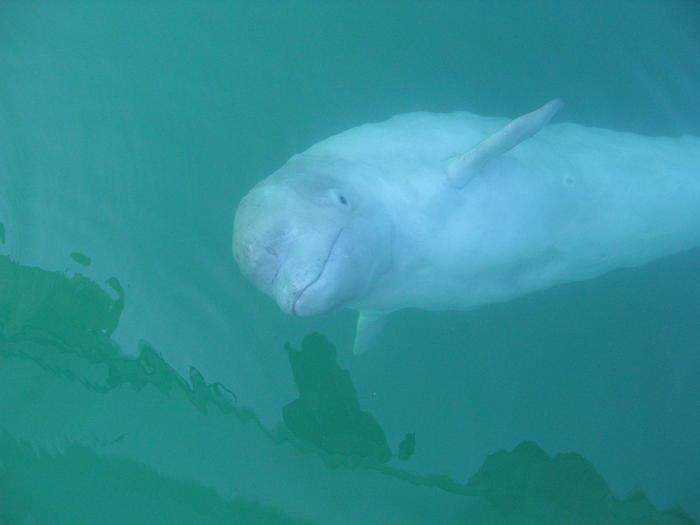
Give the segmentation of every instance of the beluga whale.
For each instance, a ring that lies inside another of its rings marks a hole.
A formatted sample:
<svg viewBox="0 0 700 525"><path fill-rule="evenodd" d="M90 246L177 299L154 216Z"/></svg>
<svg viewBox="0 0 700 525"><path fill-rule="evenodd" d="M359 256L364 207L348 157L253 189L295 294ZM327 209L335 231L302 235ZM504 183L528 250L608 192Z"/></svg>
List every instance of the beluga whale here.
<svg viewBox="0 0 700 525"><path fill-rule="evenodd" d="M512 120L459 112L444 115L424 112L402 114L378 123L364 124L321 141L293 158L246 193L235 213L233 232L233 254L243 275L289 314L300 316L318 315L345 307L359 311L353 352L360 353L373 345L389 313L406 308L433 310L467 310L492 303L503 302L563 283L590 279L617 268L631 267L700 245L700 138L687 135L675 138L645 136L566 123L549 123L564 103L554 100L533 111Z"/></svg>

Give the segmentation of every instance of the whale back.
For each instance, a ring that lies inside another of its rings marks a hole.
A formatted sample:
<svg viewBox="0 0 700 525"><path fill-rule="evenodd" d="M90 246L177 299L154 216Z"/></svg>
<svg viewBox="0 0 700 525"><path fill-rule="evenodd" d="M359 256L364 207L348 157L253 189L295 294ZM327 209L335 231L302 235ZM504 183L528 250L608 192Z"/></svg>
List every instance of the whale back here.
<svg viewBox="0 0 700 525"><path fill-rule="evenodd" d="M355 308L389 311L405 307L432 309L467 309L498 301L503 301L556 284L590 278L616 268L633 266L700 244L700 140L695 137L649 137L568 123L547 125L539 133L502 154L482 175L459 189L446 184L448 163L507 126L508 120L459 112L450 114L413 113L396 116L384 122L359 126L314 145L308 153L350 158L377 167L375 171L397 224L399 244L395 271L365 299L354 303Z"/></svg>

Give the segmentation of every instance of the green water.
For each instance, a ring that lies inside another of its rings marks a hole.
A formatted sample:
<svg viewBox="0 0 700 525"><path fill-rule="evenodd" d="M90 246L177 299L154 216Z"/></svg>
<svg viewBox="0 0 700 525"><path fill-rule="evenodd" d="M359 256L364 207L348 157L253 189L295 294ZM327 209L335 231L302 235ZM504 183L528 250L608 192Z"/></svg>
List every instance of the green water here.
<svg viewBox="0 0 700 525"><path fill-rule="evenodd" d="M229 251L234 205L248 189L294 154L337 131L402 112L468 110L490 115L518 115L557 95L568 102L561 119L649 135L700 134L700 7L695 1L545 2L47 2L29 0L0 2L0 458L0 524L197 523L438 524L457 523L690 523L678 507L700 519L700 358L698 250L469 313L400 312L392 316L378 349L357 359L350 354L355 316L347 311L309 319L288 318L238 274Z"/></svg>

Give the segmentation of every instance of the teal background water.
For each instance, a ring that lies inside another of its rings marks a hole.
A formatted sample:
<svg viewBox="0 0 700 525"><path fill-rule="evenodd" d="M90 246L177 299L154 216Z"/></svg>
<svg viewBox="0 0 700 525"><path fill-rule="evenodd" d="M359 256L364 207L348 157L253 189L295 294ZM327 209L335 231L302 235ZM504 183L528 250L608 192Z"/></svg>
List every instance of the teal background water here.
<svg viewBox="0 0 700 525"><path fill-rule="evenodd" d="M358 359L349 354L355 318L348 310L309 320L287 317L239 276L230 253L231 224L236 203L252 185L309 145L343 129L403 112L467 110L488 115L516 116L556 96L568 102L560 119L649 135L700 135L700 6L694 1L551 2L147 2L55 2L7 1L0 3L0 211L5 241L0 250L18 264L59 272L79 272L117 296L104 281L116 276L124 290L123 312L103 329L121 352L137 357L144 339L184 378L194 365L210 384L219 382L235 392L238 406L252 410L265 429L279 428L284 406L298 397L284 343L298 347L304 335L319 330L337 345L337 361L351 376L360 406L378 421L394 454L406 433L416 434L416 451L408 462L389 462L417 475L445 473L461 483L478 471L487 455L532 439L550 454L574 451L589 459L618 497L642 489L662 509L678 504L700 519L700 393L699 250L695 250L632 269L468 313L399 312L393 316L377 350ZM121 435L118 425L108 431L89 408L92 397L69 393L69 385L36 386L37 376L8 359L6 393L0 426L9 432L6 451L25 444L49 449L91 432ZM202 456L171 455L156 462L159 435L172 436L179 411L171 407L174 419L158 419L153 436L120 440L116 454L183 481L216 488L227 505L227 476L197 478L194 474L209 455L223 461L233 436L202 440ZM2 324L5 339L22 334L27 311L60 309L57 297L41 293L37 299L10 304ZM94 341L66 343L66 327L95 308L90 303L53 322L50 334L68 347L90 348ZM153 402L142 390L102 405L119 419ZM279 501L260 488L258 499L301 519L318 520L286 507L294 491L281 485ZM65 461L76 466L95 450L66 451ZM41 488L30 479L3 503ZM342 501L317 494L312 504L330 509ZM203 417L193 435L209 436L215 424ZM356 485L351 482L345 505L352 505ZM58 408L51 404L64 392L67 401ZM60 365L77 374L78 361ZM68 467L63 478L80 482ZM442 496L420 494L426 503ZM34 277L22 285L36 291ZM179 486L184 495L198 489Z"/></svg>

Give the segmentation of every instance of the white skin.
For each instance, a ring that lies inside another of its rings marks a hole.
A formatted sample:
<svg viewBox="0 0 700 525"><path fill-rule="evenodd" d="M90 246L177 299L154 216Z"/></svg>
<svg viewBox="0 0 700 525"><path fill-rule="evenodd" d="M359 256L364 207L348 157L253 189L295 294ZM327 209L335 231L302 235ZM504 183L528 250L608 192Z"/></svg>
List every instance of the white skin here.
<svg viewBox="0 0 700 525"><path fill-rule="evenodd" d="M653 138L566 123L543 127L561 105L555 101L513 122L466 113L442 114L418 113L399 115L385 122L357 127L318 143L257 185L240 203L234 225L233 252L244 275L266 293L272 295L283 310L294 315L315 315L346 306L361 311L354 351L366 350L378 333L385 314L407 307L435 310L464 310L507 300L562 283L592 278L616 268L635 266L700 244L700 138Z"/></svg>

